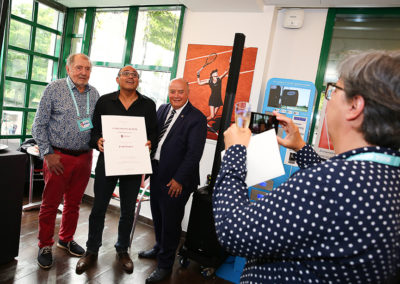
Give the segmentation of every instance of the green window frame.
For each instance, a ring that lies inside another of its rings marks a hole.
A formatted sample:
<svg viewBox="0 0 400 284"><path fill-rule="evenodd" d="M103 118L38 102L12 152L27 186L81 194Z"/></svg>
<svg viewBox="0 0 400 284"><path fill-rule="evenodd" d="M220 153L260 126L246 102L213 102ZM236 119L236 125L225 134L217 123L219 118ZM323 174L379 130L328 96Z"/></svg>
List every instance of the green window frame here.
<svg viewBox="0 0 400 284"><path fill-rule="evenodd" d="M0 103L0 115L1 127L3 127L4 119L3 115L4 111L13 111L22 113L22 122L20 134L0 135L0 139L9 139L23 141L33 136L26 130L30 130L37 107L30 106L30 99L34 96L34 87L45 87L49 82L40 78L35 77L35 72L34 60L49 60L53 62L52 67L51 81L57 78L58 67L62 58L61 54L63 32L57 29L61 24L64 26L60 21L63 17L66 10L64 6L47 1L32 0L32 18L28 19L12 14L12 0L11 0L9 7L1 58ZM7 74L7 58L10 52L15 52L27 57L27 61L26 76L23 78ZM4 105L5 99L5 88L7 83L21 83L25 85L25 89L23 99L23 106L12 106ZM11 23L15 23L20 25L24 25L30 28L30 36L28 45L23 47L14 45L10 42L10 31ZM59 13L57 19L56 28L41 24L40 21L39 9L43 4ZM38 33L46 33L52 37L54 36L54 41L53 54L49 54L44 50L39 50L35 49L36 40L38 37Z"/></svg>
<svg viewBox="0 0 400 284"><path fill-rule="evenodd" d="M320 56L315 83L317 94L315 103L311 128L308 143L312 144L315 134L315 129L317 122L317 118L321 112L323 100L323 92L326 87L324 83L325 75L327 68L333 34L335 23L336 18L338 14L357 15L369 15L380 16L384 17L388 15L394 15L400 17L400 8L330 8L327 15L326 22Z"/></svg>
<svg viewBox="0 0 400 284"><path fill-rule="evenodd" d="M125 40L126 44L124 48L122 62L92 61L93 66L117 68L121 68L127 65L133 66L135 68L139 71L154 71L167 72L171 73L171 79L175 78L176 76L179 54L185 7L181 5L173 5L169 6L137 6L125 7L129 9L127 26L125 34ZM145 8L149 10L167 10L172 7L178 7L180 10L180 16L175 45L173 63L171 67L151 65L139 65L130 63L132 55L136 29L137 20L140 8ZM73 38L83 38L81 52L89 56L93 34L95 15L97 11L107 11L107 9L101 8L89 8L74 8L68 9L67 16L67 21L65 33L63 60L61 68L61 77L66 76L65 66L66 62L66 59L70 53L71 47L71 42ZM84 34L74 34L73 32L75 16L77 12L81 12L86 10L85 25ZM122 7L118 7L118 9L125 9ZM116 8L110 8L110 10L114 10Z"/></svg>
<svg viewBox="0 0 400 284"><path fill-rule="evenodd" d="M31 85L41 86L45 87L49 82L34 80L32 72L33 68L33 61L34 57L39 57L45 60L51 60L55 63L51 80L66 77L66 60L71 51L71 40L80 38L81 44L80 52L90 56L90 49L92 41L96 11L105 11L108 9L91 7L81 8L67 8L62 5L52 1L46 0L33 0L32 16L32 20L28 20L18 16L11 14L11 10L12 0L10 0L9 15L6 25L6 31L8 31L11 20L27 25L31 26L31 41L28 48L25 48L8 44L9 34L6 33L0 60L1 71L0 90L0 119L2 119L3 111L17 111L23 113L21 134L15 135L0 135L0 139L19 139L19 143L33 136L27 132L27 125L32 123L36 107L29 107L29 100L31 93ZM152 71L168 73L171 79L176 77L185 8L183 5L167 5L165 6L136 6L109 8L110 9L128 9L128 21L125 33L125 45L121 62L108 62L94 61L92 66L103 67L121 68L129 64L139 71ZM140 9L157 10L167 10L172 8L180 11L180 14L175 43L172 66L140 65L134 65L130 63L132 55L135 36L137 19ZM7 54L9 51L19 52L28 56L28 61L27 74L26 78L20 78L6 75ZM41 25L38 21L38 15L39 3L42 3L59 11L64 13L63 31ZM5 81L27 84L24 99L24 104L22 107L10 106L4 106ZM57 48L57 54L51 55L39 52L35 48L35 44L36 32L39 28L41 31L50 32L60 38ZM75 18L77 13L85 14L84 26L83 33L74 28Z"/></svg>

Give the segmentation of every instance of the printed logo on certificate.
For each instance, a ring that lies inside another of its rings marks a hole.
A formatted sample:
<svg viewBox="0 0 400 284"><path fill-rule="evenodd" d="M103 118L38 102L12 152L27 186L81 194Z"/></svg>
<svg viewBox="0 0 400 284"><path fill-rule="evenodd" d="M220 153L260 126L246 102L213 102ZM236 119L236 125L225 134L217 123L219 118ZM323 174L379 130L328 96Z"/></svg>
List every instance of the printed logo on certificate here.
<svg viewBox="0 0 400 284"><path fill-rule="evenodd" d="M119 116L109 115L101 115L104 144L104 148L105 170L106 176L126 175L147 174L151 174L152 172L149 149L145 145L147 141L147 137L144 117Z"/></svg>

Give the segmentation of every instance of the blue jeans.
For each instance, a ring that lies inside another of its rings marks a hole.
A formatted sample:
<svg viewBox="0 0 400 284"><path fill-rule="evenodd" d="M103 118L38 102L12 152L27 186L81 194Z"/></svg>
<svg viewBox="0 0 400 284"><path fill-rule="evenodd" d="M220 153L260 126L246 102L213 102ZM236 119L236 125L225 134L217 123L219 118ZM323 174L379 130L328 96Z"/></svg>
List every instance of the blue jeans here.
<svg viewBox="0 0 400 284"><path fill-rule="evenodd" d="M105 216L108 206L116 185L119 179L120 211L120 216L118 230L118 238L115 247L118 252L126 252L130 243L130 238L134 217L134 213L137 197L140 187L142 175L112 176L105 177L104 160L100 156L97 164L95 173L96 175L94 185L94 202L89 219L89 227L88 240L86 244L88 252L95 254L97 254L99 249L102 244L102 235L104 227Z"/></svg>

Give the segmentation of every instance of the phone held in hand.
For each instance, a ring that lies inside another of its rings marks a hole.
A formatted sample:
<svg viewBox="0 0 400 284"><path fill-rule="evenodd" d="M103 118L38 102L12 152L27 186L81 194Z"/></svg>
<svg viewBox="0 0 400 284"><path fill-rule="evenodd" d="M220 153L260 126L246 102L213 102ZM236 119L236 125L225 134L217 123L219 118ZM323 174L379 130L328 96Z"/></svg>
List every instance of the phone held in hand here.
<svg viewBox="0 0 400 284"><path fill-rule="evenodd" d="M261 113L255 112L251 112L250 124L249 127L252 133L254 134L258 134L271 129L275 129L275 133L277 133L278 132L279 122L274 115L270 112Z"/></svg>

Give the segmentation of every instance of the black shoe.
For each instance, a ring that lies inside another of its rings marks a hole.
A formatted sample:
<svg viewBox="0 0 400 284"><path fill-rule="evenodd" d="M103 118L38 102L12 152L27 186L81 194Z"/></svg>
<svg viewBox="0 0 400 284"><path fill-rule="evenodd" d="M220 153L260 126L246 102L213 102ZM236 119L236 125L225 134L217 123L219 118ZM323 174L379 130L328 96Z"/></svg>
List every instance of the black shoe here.
<svg viewBox="0 0 400 284"><path fill-rule="evenodd" d="M156 259L158 254L158 250L157 250L154 248L151 249L146 251L143 251L139 252L138 256L139 258Z"/></svg>
<svg viewBox="0 0 400 284"><path fill-rule="evenodd" d="M59 240L57 244L57 247L67 250L71 255L80 257L84 255L85 254L85 250L73 240L69 242L64 242L60 240Z"/></svg>
<svg viewBox="0 0 400 284"><path fill-rule="evenodd" d="M147 278L145 283L156 283L161 281L167 278L171 275L172 271L172 269L155 268L157 269L153 271L148 278Z"/></svg>
<svg viewBox="0 0 400 284"><path fill-rule="evenodd" d="M133 271L133 266L134 266L132 261L128 253L126 252L117 252L117 257L120 264L123 270L128 273L132 273Z"/></svg>
<svg viewBox="0 0 400 284"><path fill-rule="evenodd" d="M53 263L52 252L52 248L49 246L45 246L47 247L40 248L38 254L37 260L38 264L41 268L47 269L51 267Z"/></svg>
<svg viewBox="0 0 400 284"><path fill-rule="evenodd" d="M76 266L76 272L77 274L81 274L85 271L97 261L97 258L98 256L99 255L88 252L86 252L84 256L80 258Z"/></svg>

